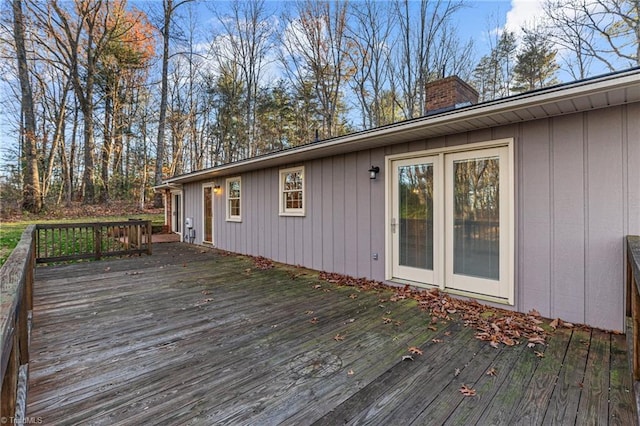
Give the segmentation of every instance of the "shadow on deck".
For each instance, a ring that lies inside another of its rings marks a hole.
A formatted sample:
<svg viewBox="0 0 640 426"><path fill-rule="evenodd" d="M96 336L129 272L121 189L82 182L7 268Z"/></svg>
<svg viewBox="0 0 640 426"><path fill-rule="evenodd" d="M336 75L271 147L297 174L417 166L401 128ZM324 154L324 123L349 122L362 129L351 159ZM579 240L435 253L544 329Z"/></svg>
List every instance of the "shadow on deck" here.
<svg viewBox="0 0 640 426"><path fill-rule="evenodd" d="M474 331L453 320L429 329L430 317L411 300L388 302L389 294L333 285L317 279L317 273L291 267L258 270L250 259L224 254L197 246L179 243L156 245L152 256L38 268L35 289L28 416L41 418L44 424L327 424L357 423L362 424L636 424L636 413L624 336L594 330L560 329L551 335L548 346L528 347L524 344L496 349L474 337ZM412 345L425 351L408 362L401 359ZM463 385L475 390L476 396L465 396L459 391Z"/></svg>

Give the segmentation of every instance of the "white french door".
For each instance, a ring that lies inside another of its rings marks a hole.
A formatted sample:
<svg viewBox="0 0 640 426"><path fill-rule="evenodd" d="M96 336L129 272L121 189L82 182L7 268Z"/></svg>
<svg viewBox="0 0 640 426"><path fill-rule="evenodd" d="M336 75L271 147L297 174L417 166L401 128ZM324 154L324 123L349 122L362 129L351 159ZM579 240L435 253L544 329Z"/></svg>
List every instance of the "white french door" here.
<svg viewBox="0 0 640 426"><path fill-rule="evenodd" d="M439 160L438 155L392 161L392 207L391 224L393 277L420 283L437 284L438 265L440 261L440 253L437 249L440 244L440 234L437 225L440 221L437 199L440 191L439 166Z"/></svg>
<svg viewBox="0 0 640 426"><path fill-rule="evenodd" d="M512 287L511 271L512 267L511 242L511 206L512 202L510 177L509 147L500 147L471 151L454 153L445 155L445 206L446 288L504 299L510 299Z"/></svg>
<svg viewBox="0 0 640 426"><path fill-rule="evenodd" d="M171 192L172 199L171 203L172 225L172 231L182 236L183 232L183 220L182 216L183 208L183 195L182 191L175 191Z"/></svg>
<svg viewBox="0 0 640 426"><path fill-rule="evenodd" d="M213 193L214 195L212 182L207 184L203 185L202 189L203 193L202 197L203 213L203 234L202 239L204 243L208 243L213 244L213 229L214 225L213 216Z"/></svg>
<svg viewBox="0 0 640 426"><path fill-rule="evenodd" d="M436 286L446 290L512 302L513 296L512 211L513 207L510 145L464 151L444 152L418 157L393 159L388 163L391 167L389 227L390 255L390 279L411 282L418 285Z"/></svg>

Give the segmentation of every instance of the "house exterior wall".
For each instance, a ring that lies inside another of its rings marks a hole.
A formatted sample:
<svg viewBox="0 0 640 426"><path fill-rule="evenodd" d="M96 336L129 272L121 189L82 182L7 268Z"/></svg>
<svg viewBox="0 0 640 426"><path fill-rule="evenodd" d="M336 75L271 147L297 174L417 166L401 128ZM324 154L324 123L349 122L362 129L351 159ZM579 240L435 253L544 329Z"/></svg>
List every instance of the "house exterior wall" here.
<svg viewBox="0 0 640 426"><path fill-rule="evenodd" d="M214 243L218 248L240 253L267 257L279 262L384 281L385 274L385 156L395 154L514 137L515 231L515 306L500 306L526 312L534 308L544 316L608 329L623 330L625 310L624 265L624 236L640 233L640 116L640 103L627 105L389 146L305 162L305 179L306 215L302 217L283 217L278 214L278 181L280 168L302 165L297 163L242 174L242 222L226 222L225 217L225 198L224 177L213 180L224 189L214 196ZM185 217L193 217L196 228L196 244L202 241L202 182L184 185ZM367 171L372 164L382 168L377 180L370 180Z"/></svg>

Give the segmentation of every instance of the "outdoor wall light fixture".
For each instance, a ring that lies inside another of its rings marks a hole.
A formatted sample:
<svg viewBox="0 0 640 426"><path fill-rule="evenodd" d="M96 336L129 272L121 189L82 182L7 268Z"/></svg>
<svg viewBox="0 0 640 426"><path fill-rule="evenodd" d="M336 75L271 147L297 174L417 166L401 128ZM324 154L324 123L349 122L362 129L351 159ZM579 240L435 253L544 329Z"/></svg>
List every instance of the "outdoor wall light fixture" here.
<svg viewBox="0 0 640 426"><path fill-rule="evenodd" d="M217 193L215 194L219 193L220 189L220 185L214 185L213 189L214 193Z"/></svg>
<svg viewBox="0 0 640 426"><path fill-rule="evenodd" d="M373 166L373 164L369 170L368 169L370 178L371 179L373 180L377 178L377 174L380 172L380 168L377 166Z"/></svg>

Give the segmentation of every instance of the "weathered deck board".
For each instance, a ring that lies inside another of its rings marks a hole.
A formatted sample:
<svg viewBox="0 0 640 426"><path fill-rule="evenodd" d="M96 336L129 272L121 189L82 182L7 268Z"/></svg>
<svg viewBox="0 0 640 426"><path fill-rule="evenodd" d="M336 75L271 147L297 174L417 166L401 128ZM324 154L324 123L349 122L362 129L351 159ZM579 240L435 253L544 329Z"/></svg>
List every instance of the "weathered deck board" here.
<svg viewBox="0 0 640 426"><path fill-rule="evenodd" d="M474 337L474 331L455 321L438 323L436 331L430 328L430 317L409 300L390 302L388 292L363 291L318 281L315 272L289 267L258 271L249 259L184 244L157 245L153 256L42 268L37 270L28 415L41 418L45 424L314 424L536 424L562 422L626 424L636 416L624 337L602 332L560 329L551 337L549 347L520 345L495 349ZM411 345L424 350L411 361L402 361ZM475 397L465 397L458 390L464 384L478 391ZM542 359L533 350L545 351ZM394 320L385 324L383 317Z"/></svg>

